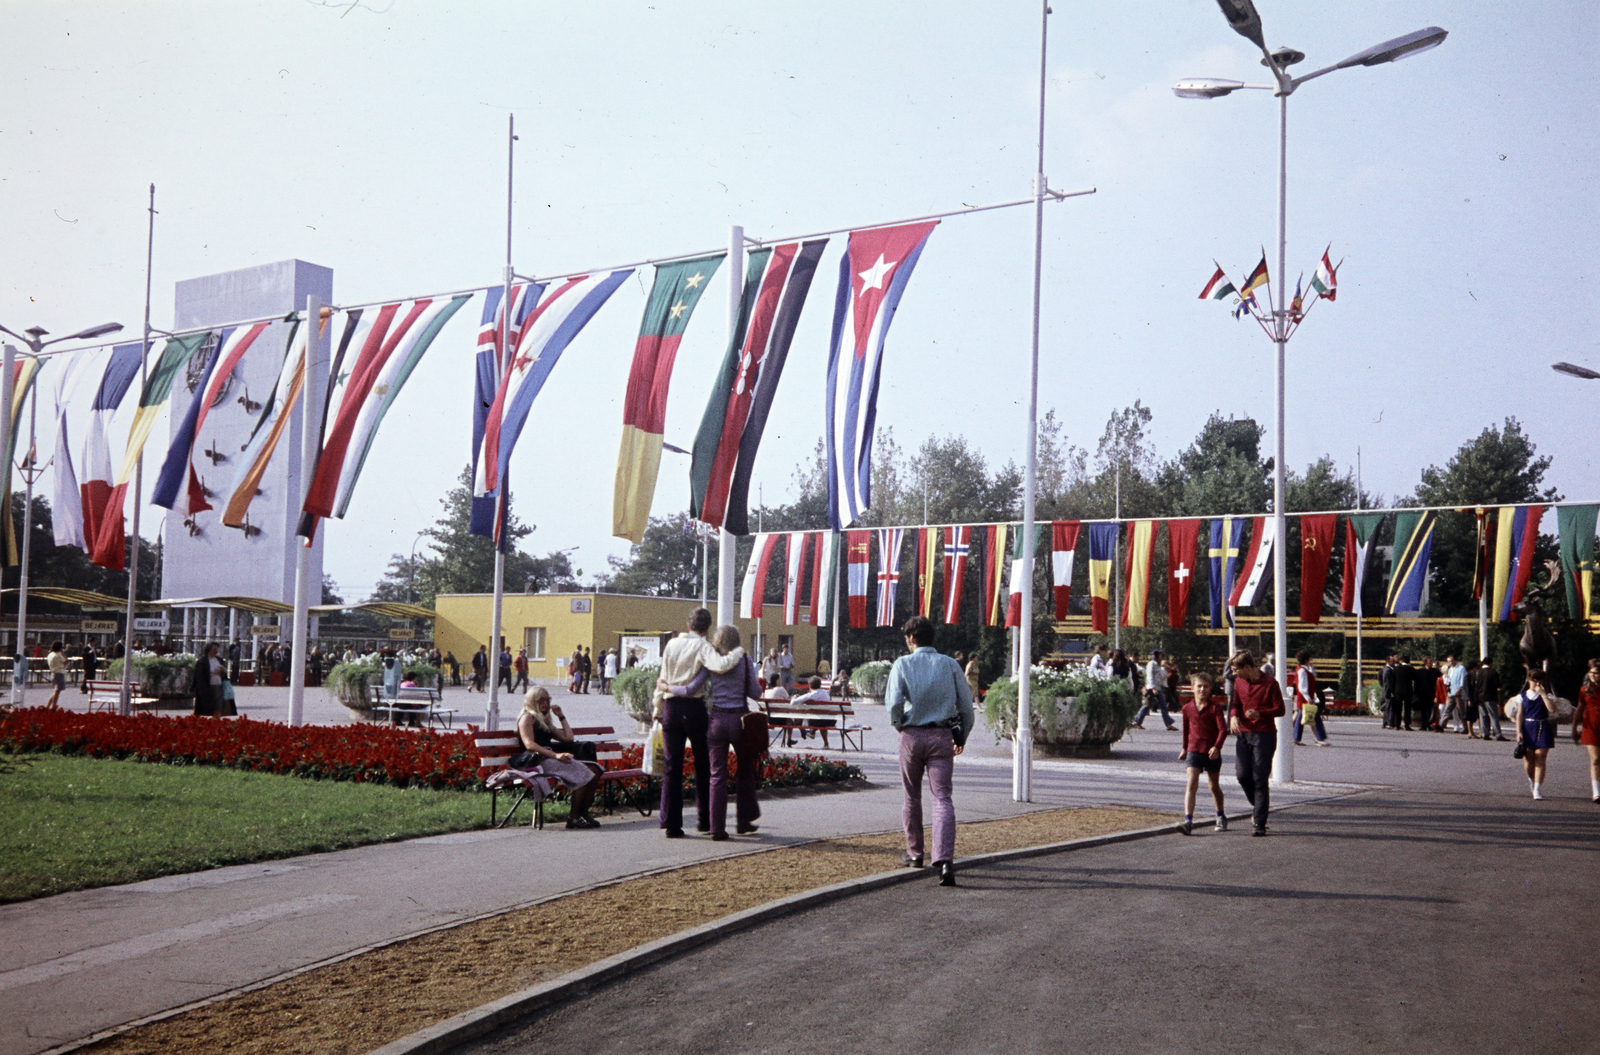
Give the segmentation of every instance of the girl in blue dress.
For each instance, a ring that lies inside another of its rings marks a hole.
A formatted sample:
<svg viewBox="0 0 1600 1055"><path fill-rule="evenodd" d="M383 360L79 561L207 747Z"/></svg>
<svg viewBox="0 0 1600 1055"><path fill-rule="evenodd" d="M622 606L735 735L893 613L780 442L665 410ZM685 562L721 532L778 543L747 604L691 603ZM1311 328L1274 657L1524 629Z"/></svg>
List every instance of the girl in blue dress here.
<svg viewBox="0 0 1600 1055"><path fill-rule="evenodd" d="M1517 742L1524 747L1523 763L1534 800L1543 800L1542 787L1545 780L1547 756L1555 738L1554 715L1547 698L1552 695L1546 673L1539 669L1530 669L1527 674L1526 688L1517 698L1518 711Z"/></svg>

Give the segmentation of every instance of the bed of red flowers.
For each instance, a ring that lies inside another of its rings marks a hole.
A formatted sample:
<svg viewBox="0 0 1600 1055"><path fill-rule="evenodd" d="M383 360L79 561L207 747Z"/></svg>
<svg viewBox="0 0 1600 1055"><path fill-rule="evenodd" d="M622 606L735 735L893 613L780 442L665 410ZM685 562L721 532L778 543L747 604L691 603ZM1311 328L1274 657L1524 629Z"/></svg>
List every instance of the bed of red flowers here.
<svg viewBox="0 0 1600 1055"><path fill-rule="evenodd" d="M472 790L482 785L476 750L469 732L432 733L374 724L294 727L244 718L221 720L212 717L94 714L44 708L24 708L0 714L0 750L17 753L49 752L172 764L208 765L320 779L386 784L393 786ZM862 776L858 767L816 756L774 756L763 760L760 787L776 787L838 781ZM625 748L621 759L608 762L607 768L637 768L643 749L635 745ZM686 786L692 787L694 761L691 754L685 765Z"/></svg>

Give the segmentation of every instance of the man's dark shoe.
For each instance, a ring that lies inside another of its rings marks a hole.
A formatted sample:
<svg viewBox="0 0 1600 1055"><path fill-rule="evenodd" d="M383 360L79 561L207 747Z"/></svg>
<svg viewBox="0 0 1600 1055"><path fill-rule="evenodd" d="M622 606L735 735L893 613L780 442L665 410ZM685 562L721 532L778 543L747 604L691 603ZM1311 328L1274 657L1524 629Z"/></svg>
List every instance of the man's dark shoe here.
<svg viewBox="0 0 1600 1055"><path fill-rule="evenodd" d="M1267 835L1267 829L1263 826L1256 826L1252 833L1253 837L1263 837Z"/></svg>
<svg viewBox="0 0 1600 1055"><path fill-rule="evenodd" d="M952 862L939 862L937 866L939 875L938 884L943 887L952 887L956 885L955 880L955 870Z"/></svg>
<svg viewBox="0 0 1600 1055"><path fill-rule="evenodd" d="M922 855L916 855L904 854L902 860L902 865L909 868L914 868L921 869L924 865L924 859Z"/></svg>
<svg viewBox="0 0 1600 1055"><path fill-rule="evenodd" d="M726 831L721 831L711 833L711 839L714 841L727 841L730 837Z"/></svg>
<svg viewBox="0 0 1600 1055"><path fill-rule="evenodd" d="M697 823L697 831L701 833L709 832L711 828L709 821L701 821Z"/></svg>
<svg viewBox="0 0 1600 1055"><path fill-rule="evenodd" d="M1186 819L1177 825L1177 831L1181 834L1187 836L1192 834L1193 823L1191 819Z"/></svg>
<svg viewBox="0 0 1600 1055"><path fill-rule="evenodd" d="M755 833L759 830L759 826L753 823L743 823L735 825L737 833L742 835Z"/></svg>
<svg viewBox="0 0 1600 1055"><path fill-rule="evenodd" d="M664 830L666 838L673 839L680 839L685 837L685 831L681 828L669 828Z"/></svg>

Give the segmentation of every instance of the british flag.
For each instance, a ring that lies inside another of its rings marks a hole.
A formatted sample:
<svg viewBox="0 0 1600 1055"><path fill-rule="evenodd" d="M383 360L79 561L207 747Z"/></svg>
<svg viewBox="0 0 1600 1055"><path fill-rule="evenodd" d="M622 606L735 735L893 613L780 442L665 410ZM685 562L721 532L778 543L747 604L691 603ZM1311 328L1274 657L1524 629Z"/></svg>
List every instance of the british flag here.
<svg viewBox="0 0 1600 1055"><path fill-rule="evenodd" d="M901 528L879 529L879 557L877 626L895 626L895 607L899 573L900 552L905 530Z"/></svg>

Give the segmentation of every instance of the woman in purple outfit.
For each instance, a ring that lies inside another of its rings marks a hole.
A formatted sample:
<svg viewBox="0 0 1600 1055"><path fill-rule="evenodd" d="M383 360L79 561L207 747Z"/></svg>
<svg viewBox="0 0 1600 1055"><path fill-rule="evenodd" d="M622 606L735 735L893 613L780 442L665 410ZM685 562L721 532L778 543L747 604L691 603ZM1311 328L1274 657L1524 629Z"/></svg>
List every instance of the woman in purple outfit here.
<svg viewBox="0 0 1600 1055"><path fill-rule="evenodd" d="M727 840L726 819L728 796L728 755L730 746L735 749L737 762L736 795L736 829L739 834L755 833L760 810L756 795L757 774L760 768L760 755L743 738L743 717L748 709L748 699L762 697L762 684L754 664L748 656L726 673L715 674L702 667L688 684L662 686L675 697L697 697L702 695L709 680L709 717L710 823L712 840ZM742 646L741 635L736 626L724 625L717 629L711 640L717 651L725 655Z"/></svg>

